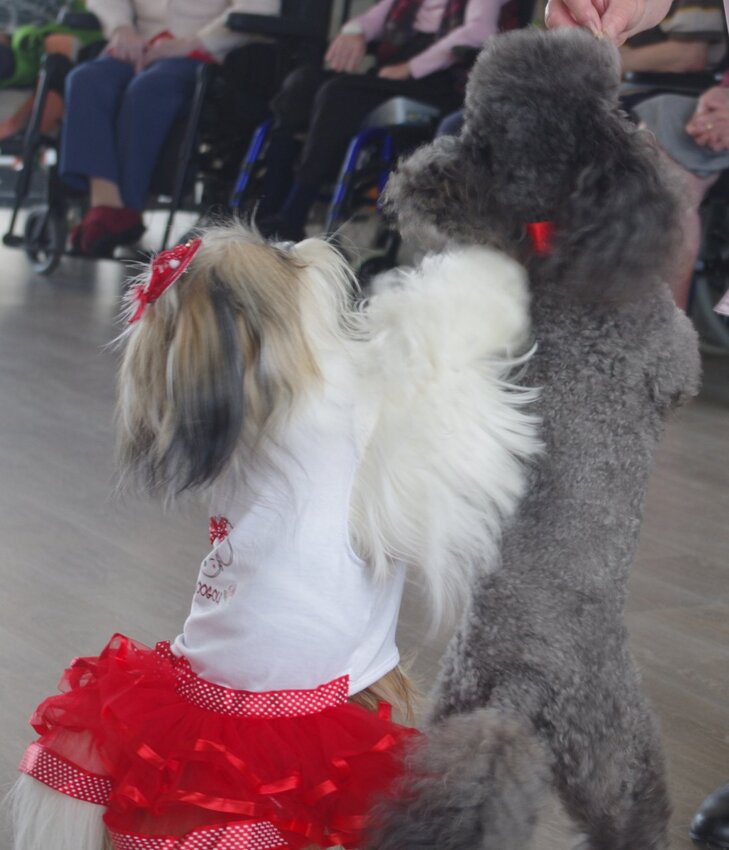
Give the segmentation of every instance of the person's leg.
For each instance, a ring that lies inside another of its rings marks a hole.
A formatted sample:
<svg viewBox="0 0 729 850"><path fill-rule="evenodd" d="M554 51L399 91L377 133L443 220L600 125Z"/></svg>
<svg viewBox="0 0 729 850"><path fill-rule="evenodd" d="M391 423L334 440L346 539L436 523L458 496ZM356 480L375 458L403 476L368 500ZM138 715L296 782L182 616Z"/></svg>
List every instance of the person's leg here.
<svg viewBox="0 0 729 850"><path fill-rule="evenodd" d="M90 178L100 178L115 184L119 182L119 169L116 154L116 118L122 96L134 73L131 65L109 57L104 57L77 67L67 76L65 90L66 118L63 125L60 153L60 173L64 181L76 189L84 191L88 188Z"/></svg>
<svg viewBox="0 0 729 850"><path fill-rule="evenodd" d="M181 117L189 106L194 89L196 75L199 64L196 60L182 57L160 60L134 77L126 90L119 114L115 144L120 164L120 193L125 207L140 212L144 209L151 178L164 143L175 120Z"/></svg>
<svg viewBox="0 0 729 850"><path fill-rule="evenodd" d="M258 200L256 212L259 219L263 219L276 213L284 202L294 182L294 167L302 146L299 135L307 129L317 92L321 86L332 74L323 70L319 65L303 65L294 69L285 79L280 89L271 102L271 110L273 114L273 127L266 151L265 159L266 169Z"/></svg>
<svg viewBox="0 0 729 850"><path fill-rule="evenodd" d="M158 62L131 78L121 99L112 144L118 165L118 176L112 179L98 173L90 180L91 208L84 217L79 232L73 231L72 240L85 255L109 256L116 247L136 242L144 231L142 215L150 182L162 147L172 125L189 104L194 87L198 61L185 58L174 58Z"/></svg>
<svg viewBox="0 0 729 850"><path fill-rule="evenodd" d="M411 97L445 108L455 108L459 98L448 85L444 76L439 74L419 80L397 81L382 79L376 76L340 74L327 81L319 90L315 98L310 128L304 147L296 180L277 217L283 235L300 235L306 218L323 181L336 176L352 136L358 132L365 117L375 108L391 98L399 96Z"/></svg>
<svg viewBox="0 0 729 850"><path fill-rule="evenodd" d="M718 178L719 174L708 177L700 177L685 170L676 165L680 170L686 189L686 207L684 213L682 225L682 248L674 277L669 282L677 306L683 310L687 309L693 274L694 266L701 247L701 225L699 211L702 202L708 191Z"/></svg>

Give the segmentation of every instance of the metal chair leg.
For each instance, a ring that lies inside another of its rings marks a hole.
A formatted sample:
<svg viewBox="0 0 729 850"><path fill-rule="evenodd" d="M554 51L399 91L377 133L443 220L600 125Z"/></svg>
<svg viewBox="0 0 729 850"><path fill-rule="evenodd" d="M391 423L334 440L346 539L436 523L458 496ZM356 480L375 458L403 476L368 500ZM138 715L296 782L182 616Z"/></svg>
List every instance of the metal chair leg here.
<svg viewBox="0 0 729 850"><path fill-rule="evenodd" d="M207 90L214 71L214 67L203 62L198 69L191 107L188 117L176 167L168 216L160 250L164 250L168 244L175 216L180 208L184 192L187 173L198 129L201 112Z"/></svg>
<svg viewBox="0 0 729 850"><path fill-rule="evenodd" d="M23 164L16 183L14 194L14 202L7 232L2 239L4 244L14 246L22 245L22 237L14 234L17 218L30 189L31 182L35 167L37 153L42 140L41 123L46 101L53 82L61 74L65 74L70 66L68 59L61 54L49 54L43 58L31 114L24 135L22 156Z"/></svg>

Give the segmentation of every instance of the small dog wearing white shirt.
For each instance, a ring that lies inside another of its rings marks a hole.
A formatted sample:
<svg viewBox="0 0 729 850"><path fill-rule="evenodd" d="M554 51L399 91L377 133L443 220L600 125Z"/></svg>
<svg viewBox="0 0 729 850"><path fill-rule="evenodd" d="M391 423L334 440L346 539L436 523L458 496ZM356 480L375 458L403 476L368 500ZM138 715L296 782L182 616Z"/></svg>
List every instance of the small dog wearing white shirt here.
<svg viewBox="0 0 729 850"><path fill-rule="evenodd" d="M531 356L527 288L520 265L491 249L469 248L427 258L417 270L400 272L396 284L357 310L351 273L338 253L323 240L271 245L240 225L210 228L199 239L159 255L131 291L119 387L120 464L127 476L166 498L188 490L207 491L213 504L210 555L203 561L190 615L178 639L151 650L117 634L98 658L77 660L66 673L67 693L42 702L31 721L41 737L26 753L15 794L16 850L99 850L107 837L116 850L218 847L221 836L237 847L270 848L361 844L366 798L396 775L396 749L412 731L390 721L387 703L406 713L410 696L394 637L406 567L428 589L434 622L466 598L475 572L496 568L499 532L523 494L526 462L541 449L530 407L536 392L510 384L510 375ZM88 700L100 700L99 721Z"/></svg>

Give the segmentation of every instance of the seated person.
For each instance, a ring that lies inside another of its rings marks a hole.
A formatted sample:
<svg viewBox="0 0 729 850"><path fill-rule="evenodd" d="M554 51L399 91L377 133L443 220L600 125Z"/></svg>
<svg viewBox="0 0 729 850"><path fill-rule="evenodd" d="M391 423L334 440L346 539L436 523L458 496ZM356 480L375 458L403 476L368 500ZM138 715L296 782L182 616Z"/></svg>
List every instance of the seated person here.
<svg viewBox="0 0 729 850"><path fill-rule="evenodd" d="M75 29L59 22L54 21L43 24L28 24L18 27L12 34L0 33L0 89L14 87L29 87L34 85L38 76L43 56L49 53L63 54L71 62L82 60L103 39L99 29ZM34 96L30 95L10 117L0 123L0 142L19 133L25 128L32 111ZM51 90L48 95L40 128L42 133L50 133L58 128L63 112L63 103L60 91ZM70 6L72 11L84 11L82 0L76 0Z"/></svg>
<svg viewBox="0 0 729 850"><path fill-rule="evenodd" d="M290 74L272 104L276 127L268 149L266 178L258 211L258 225L264 234L294 240L301 238L306 218L323 182L336 176L350 140L370 111L394 96L408 96L428 103L449 112L462 103L465 75L462 68L456 68L452 48L458 46L478 47L490 36L496 33L502 0L380 0L364 14L349 21L330 45L325 58L330 70L304 65ZM365 75L355 73L366 53L367 42L379 42L374 69ZM293 168L298 152L296 134L308 129L296 176L293 182Z"/></svg>
<svg viewBox="0 0 729 850"><path fill-rule="evenodd" d="M221 60L232 49L251 40L226 28L225 21L230 11L275 15L280 13L280 0L210 0L204 3L160 3L155 0L89 0L87 8L98 16L109 42L104 55L73 70L66 80L66 119L63 126L60 156L60 175L69 186L90 193L90 208L72 234L72 246L85 255L106 256L116 247L137 241L144 229L142 217L152 176L166 138L175 120L183 117L190 104L199 62Z"/></svg>
<svg viewBox="0 0 729 850"><path fill-rule="evenodd" d="M640 71L682 73L708 70L714 68L726 53L726 28L721 0L674 0L665 19L658 25L629 39L620 49L623 72Z"/></svg>
<svg viewBox="0 0 729 850"><path fill-rule="evenodd" d="M658 143L672 161L685 189L688 201L683 224L683 255L671 284L676 302L683 310L687 307L694 265L699 251L701 234L699 208L708 191L723 171L729 168L729 73L720 85L709 89L698 99L680 95L661 95L644 101L634 108L635 115L655 134Z"/></svg>
<svg viewBox="0 0 729 850"><path fill-rule="evenodd" d="M673 0L666 18L656 26L631 38L620 48L622 68L624 72L640 71L683 73L713 69L723 57L727 49L726 28L721 0ZM461 110L445 117L438 128L437 135L458 135L464 118ZM646 96L641 94L636 97L640 99Z"/></svg>
<svg viewBox="0 0 729 850"><path fill-rule="evenodd" d="M729 154L722 154L723 145L729 149L729 136L722 142L721 129L724 118L729 119L729 90L722 86L709 90L701 100L677 95L667 95L644 99L631 107L636 117L656 135L657 141L675 165L686 191L688 201L683 230L684 252L671 285L677 305L683 309L687 308L693 269L700 246L700 223L698 210L703 199L722 171L729 166ZM629 40L620 50L625 70L676 72L711 70L726 52L726 25L721 4L715 0L674 0L666 19L656 27Z"/></svg>

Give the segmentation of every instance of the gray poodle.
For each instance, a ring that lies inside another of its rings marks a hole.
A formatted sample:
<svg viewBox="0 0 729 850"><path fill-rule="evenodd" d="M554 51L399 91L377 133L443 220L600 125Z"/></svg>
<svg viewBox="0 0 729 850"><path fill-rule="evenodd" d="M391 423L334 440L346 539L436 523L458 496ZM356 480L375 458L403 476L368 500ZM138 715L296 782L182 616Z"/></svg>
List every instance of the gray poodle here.
<svg viewBox="0 0 729 850"><path fill-rule="evenodd" d="M403 163L389 183L387 202L405 234L430 250L454 243L488 244L500 248L527 266L531 279L534 332L539 349L523 374L524 385L540 387L545 453L534 467L528 495L502 541L502 566L474 587L472 602L446 654L426 740L412 756L410 779L395 802L381 805L369 846L384 850L523 850L529 845L541 797L552 786L583 833L588 850L647 850L667 847L668 799L657 724L643 696L623 622L626 587L638 540L644 496L656 446L671 408L697 392L700 368L695 335L686 317L675 308L664 281L678 245L679 206L649 136L631 126L618 109L619 64L615 48L581 31L540 32L532 30L494 37L478 59L467 90L465 126L461 137L436 140ZM546 220L552 224L549 252L536 251L524 225Z"/></svg>

